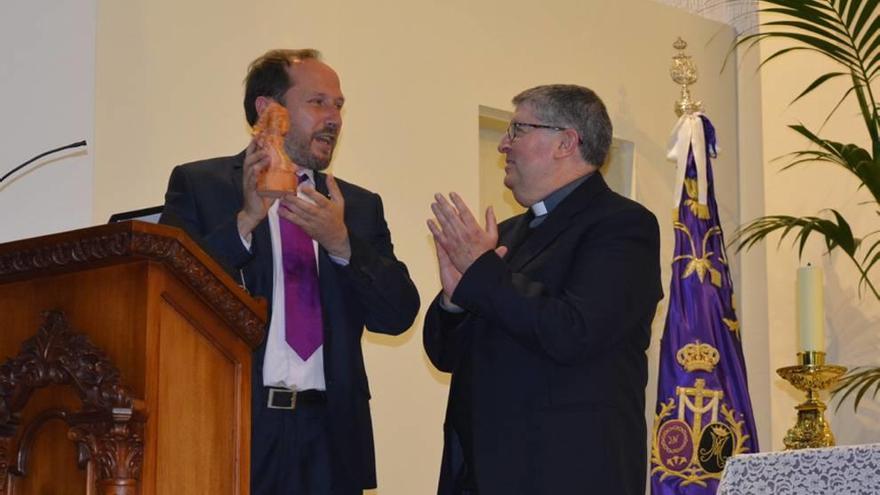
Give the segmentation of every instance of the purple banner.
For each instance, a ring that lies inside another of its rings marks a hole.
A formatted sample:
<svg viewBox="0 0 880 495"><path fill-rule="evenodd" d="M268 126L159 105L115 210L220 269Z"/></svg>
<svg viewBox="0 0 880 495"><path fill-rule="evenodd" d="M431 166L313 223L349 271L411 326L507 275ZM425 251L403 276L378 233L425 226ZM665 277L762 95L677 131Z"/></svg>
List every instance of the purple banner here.
<svg viewBox="0 0 880 495"><path fill-rule="evenodd" d="M674 216L675 241L668 311L661 343L657 404L652 432L651 453L651 494L656 495L706 495L715 493L726 460L733 455L759 451L749 395L738 320L735 311L731 278L715 199L711 159L715 157L715 130L708 118L700 114L683 116L677 127L677 140L672 149L687 150L686 161L680 159L679 177L684 176L678 207ZM695 161L694 152L704 154Z"/></svg>

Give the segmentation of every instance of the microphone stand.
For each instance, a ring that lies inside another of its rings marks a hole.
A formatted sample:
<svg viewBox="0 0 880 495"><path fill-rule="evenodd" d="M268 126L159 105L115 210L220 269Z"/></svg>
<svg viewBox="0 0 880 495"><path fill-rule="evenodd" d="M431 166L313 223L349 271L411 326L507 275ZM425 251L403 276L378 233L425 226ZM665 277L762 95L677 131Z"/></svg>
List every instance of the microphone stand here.
<svg viewBox="0 0 880 495"><path fill-rule="evenodd" d="M83 140L74 143L51 150L40 154L13 169L1 177L0 178L0 183L19 170L31 163L47 155L68 149L86 146L87 144L85 140Z"/></svg>

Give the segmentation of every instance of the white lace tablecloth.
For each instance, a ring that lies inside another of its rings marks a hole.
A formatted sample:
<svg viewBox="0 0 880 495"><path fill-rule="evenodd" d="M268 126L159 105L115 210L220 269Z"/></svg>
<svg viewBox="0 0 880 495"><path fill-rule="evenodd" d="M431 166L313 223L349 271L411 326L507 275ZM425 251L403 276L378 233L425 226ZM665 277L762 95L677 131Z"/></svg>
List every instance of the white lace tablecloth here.
<svg viewBox="0 0 880 495"><path fill-rule="evenodd" d="M870 444L816 449L750 454L745 454L728 459L717 493L723 495L880 495L880 444Z"/></svg>

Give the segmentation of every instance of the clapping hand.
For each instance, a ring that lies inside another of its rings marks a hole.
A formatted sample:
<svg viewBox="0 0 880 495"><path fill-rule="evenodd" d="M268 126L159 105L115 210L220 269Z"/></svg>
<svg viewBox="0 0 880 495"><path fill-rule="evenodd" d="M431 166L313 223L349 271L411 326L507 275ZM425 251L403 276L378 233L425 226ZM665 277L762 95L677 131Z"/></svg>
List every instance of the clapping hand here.
<svg viewBox="0 0 880 495"><path fill-rule="evenodd" d="M487 251L494 249L497 255L503 257L507 251L506 246L497 246L498 240L497 222L492 207L487 208L485 215L485 227L480 226L467 206L457 193L451 193L448 199L439 193L435 195L435 202L430 205L435 218L427 221L428 227L432 234L437 250L438 263L444 295L444 302L449 304L453 293L463 273L470 267L473 262Z"/></svg>

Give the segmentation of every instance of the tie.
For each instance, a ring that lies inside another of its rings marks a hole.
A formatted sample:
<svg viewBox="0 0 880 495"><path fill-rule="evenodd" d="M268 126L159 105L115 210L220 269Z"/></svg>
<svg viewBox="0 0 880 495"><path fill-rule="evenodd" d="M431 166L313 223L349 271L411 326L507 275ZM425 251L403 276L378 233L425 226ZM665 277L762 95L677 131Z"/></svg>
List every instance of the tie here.
<svg viewBox="0 0 880 495"><path fill-rule="evenodd" d="M284 279L286 341L303 360L307 360L323 342L323 329L316 259L312 240L306 232L293 223L281 218L280 225ZM299 182L308 181L308 176L304 175L299 177Z"/></svg>

